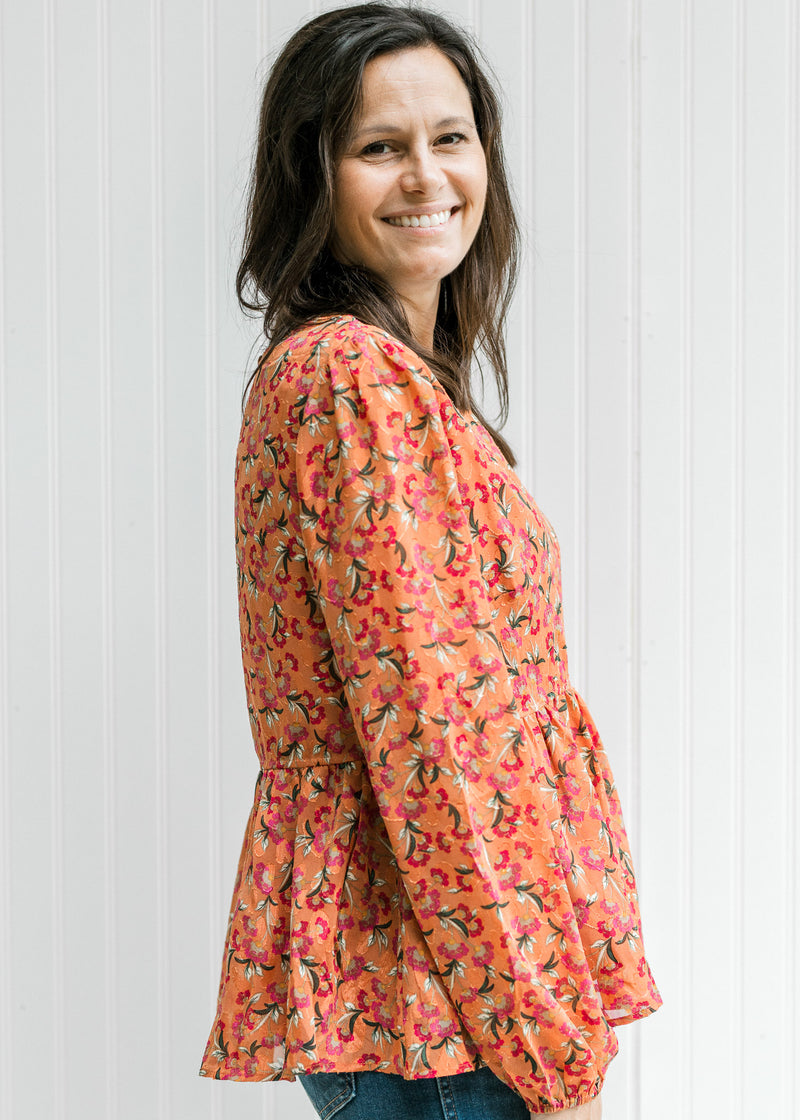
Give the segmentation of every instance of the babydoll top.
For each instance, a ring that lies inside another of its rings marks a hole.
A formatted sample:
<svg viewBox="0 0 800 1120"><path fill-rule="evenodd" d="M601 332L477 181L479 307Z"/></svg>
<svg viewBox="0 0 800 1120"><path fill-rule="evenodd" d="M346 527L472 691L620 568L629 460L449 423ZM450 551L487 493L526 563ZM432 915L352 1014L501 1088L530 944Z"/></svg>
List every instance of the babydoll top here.
<svg viewBox="0 0 800 1120"><path fill-rule="evenodd" d="M245 407L236 468L236 538L242 651L249 716L260 767L234 888L215 1019L200 1073L224 1080L293 1079L298 1072L380 1070L412 1078L458 1074L486 1065L523 1096L531 1112L554 1112L586 1102L598 1093L617 1044L612 1025L649 1015L661 1002L644 955L634 873L619 802L606 754L583 700L570 685L563 628L559 547L554 531L481 423L457 409L419 356L381 330L349 317L313 321L262 359Z"/></svg>

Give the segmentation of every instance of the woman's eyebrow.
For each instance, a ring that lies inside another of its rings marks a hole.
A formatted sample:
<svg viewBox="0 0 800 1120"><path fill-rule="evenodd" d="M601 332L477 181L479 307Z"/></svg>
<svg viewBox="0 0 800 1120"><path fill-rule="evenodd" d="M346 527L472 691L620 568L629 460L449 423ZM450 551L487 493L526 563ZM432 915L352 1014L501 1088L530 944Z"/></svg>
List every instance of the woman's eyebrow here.
<svg viewBox="0 0 800 1120"><path fill-rule="evenodd" d="M375 134L395 134L404 130L398 125L380 124L369 125L359 129L355 134L355 138ZM452 116L441 119L432 126L436 130L457 125L474 129L476 126L471 119L460 116Z"/></svg>

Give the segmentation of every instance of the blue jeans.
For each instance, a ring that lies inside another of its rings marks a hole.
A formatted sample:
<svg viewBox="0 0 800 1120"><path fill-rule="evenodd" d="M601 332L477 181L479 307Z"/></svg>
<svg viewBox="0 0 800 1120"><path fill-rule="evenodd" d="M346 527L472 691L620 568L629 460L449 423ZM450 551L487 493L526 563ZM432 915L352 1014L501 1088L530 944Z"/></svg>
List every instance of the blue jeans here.
<svg viewBox="0 0 800 1120"><path fill-rule="evenodd" d="M421 1120L529 1120L529 1112L521 1096L508 1087L485 1066L475 1071L436 1078L405 1080L399 1075L373 1071L298 1074L297 1079L303 1086L321 1120Z"/></svg>

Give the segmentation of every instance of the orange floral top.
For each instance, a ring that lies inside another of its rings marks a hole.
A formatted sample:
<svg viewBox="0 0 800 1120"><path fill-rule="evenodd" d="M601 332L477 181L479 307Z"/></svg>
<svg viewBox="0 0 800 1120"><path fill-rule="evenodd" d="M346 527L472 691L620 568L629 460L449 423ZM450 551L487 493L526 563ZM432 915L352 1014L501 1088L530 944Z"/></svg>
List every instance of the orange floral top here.
<svg viewBox="0 0 800 1120"><path fill-rule="evenodd" d="M617 1044L612 1025L647 1016L662 1002L644 958L634 873L620 807L606 754L587 710L568 680L561 602L559 547L553 530L480 422L455 408L439 383L414 353L377 328L338 316L313 322L262 360L245 408L236 471L236 532L242 652L251 726L260 767L233 894L217 1011L200 1073L225 1080L293 1079L296 1072L380 1070L415 1078L455 1074L486 1065L523 1096L531 1112L556 1112L597 1095Z"/></svg>

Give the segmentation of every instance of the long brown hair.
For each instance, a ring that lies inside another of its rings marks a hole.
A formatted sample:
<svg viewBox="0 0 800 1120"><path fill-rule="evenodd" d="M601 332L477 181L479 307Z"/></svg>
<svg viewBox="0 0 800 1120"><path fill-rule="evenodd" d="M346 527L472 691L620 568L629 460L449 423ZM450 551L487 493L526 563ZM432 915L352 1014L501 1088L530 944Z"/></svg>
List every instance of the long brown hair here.
<svg viewBox="0 0 800 1120"><path fill-rule="evenodd" d="M440 15L418 7L396 7L386 3L364 3L327 12L306 23L289 40L272 67L263 94L256 151L249 192L243 252L235 283L242 308L262 312L267 343L273 348L310 319L320 315L345 313L384 329L416 352L435 374L457 408L472 411L488 429L512 467L517 462L508 444L481 414L473 401L470 376L473 360L488 359L497 384L501 427L508 415L508 381L503 328L516 278L519 236L501 146L499 101L476 47L464 33ZM426 45L436 47L455 65L469 92L477 129L486 156L488 181L485 209L475 240L461 263L442 283L432 351L420 346L413 338L403 307L391 287L368 269L338 262L327 248L333 225L334 172L359 114L364 66L377 56Z"/></svg>

